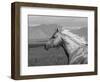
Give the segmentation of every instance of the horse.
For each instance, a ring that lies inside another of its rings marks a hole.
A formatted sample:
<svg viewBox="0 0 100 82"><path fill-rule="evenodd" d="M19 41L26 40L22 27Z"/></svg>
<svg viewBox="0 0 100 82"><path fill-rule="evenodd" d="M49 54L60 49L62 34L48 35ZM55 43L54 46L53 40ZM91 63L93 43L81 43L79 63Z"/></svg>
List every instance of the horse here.
<svg viewBox="0 0 100 82"><path fill-rule="evenodd" d="M44 50L49 50L51 48L59 48L61 46L63 48L68 59L68 62L66 63L71 64L87 64L88 63L87 58L88 60L87 54L88 56L88 50L87 52L88 48L88 45L84 38L81 37L75 34L74 34L68 30L66 29L61 28L57 28L57 29L50 39L46 42L44 48L46 49Z"/></svg>

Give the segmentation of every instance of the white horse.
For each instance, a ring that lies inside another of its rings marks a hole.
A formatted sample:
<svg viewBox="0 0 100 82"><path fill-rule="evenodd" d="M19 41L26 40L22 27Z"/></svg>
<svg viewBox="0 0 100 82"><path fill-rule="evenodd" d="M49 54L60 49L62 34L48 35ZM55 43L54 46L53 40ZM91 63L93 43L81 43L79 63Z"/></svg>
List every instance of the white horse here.
<svg viewBox="0 0 100 82"><path fill-rule="evenodd" d="M51 38L47 41L45 45L45 49L48 50L50 48L57 47L61 46L64 50L66 55L68 58L68 64L87 64L88 62L87 63L87 58L88 52L87 51L88 47L87 43L84 39L84 38L79 37L79 36L72 33L68 30L66 29L61 28L57 28L56 32L55 32Z"/></svg>

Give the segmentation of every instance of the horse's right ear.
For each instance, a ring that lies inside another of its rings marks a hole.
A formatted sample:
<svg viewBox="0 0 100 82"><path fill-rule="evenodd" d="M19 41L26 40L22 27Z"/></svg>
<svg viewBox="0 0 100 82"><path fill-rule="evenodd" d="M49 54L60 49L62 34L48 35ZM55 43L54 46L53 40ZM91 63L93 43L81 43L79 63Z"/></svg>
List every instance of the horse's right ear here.
<svg viewBox="0 0 100 82"><path fill-rule="evenodd" d="M57 28L57 32L61 32L62 31L62 27L58 27L60 28Z"/></svg>

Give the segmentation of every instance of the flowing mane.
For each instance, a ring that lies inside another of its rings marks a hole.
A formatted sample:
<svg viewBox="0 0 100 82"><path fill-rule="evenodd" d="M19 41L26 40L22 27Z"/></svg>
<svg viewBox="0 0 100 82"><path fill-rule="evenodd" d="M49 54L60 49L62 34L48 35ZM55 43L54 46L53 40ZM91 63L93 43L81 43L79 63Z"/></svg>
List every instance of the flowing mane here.
<svg viewBox="0 0 100 82"><path fill-rule="evenodd" d="M77 35L73 33L66 29L62 28L59 29L61 33L67 36L75 42L80 45L83 44L87 44L87 43L84 38Z"/></svg>

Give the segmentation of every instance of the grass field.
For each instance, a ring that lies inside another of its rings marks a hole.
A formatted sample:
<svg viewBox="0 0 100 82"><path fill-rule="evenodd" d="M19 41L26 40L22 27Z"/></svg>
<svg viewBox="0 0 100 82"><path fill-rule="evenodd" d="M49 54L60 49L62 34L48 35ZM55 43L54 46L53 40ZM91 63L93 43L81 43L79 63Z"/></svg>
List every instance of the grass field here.
<svg viewBox="0 0 100 82"><path fill-rule="evenodd" d="M47 51L42 47L44 46L39 46L41 47L37 47L29 48L28 53L28 66L42 66L55 65L66 65L67 63L67 56L66 56L64 51L63 51L62 47L58 48L52 48Z"/></svg>

